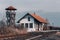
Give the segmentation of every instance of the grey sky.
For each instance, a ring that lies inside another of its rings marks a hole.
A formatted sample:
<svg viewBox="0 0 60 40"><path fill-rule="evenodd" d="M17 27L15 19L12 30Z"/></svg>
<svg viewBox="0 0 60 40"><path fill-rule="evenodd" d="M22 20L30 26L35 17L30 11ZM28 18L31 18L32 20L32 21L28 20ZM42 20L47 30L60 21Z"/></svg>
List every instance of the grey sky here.
<svg viewBox="0 0 60 40"><path fill-rule="evenodd" d="M55 11L60 12L60 0L0 0L0 11L2 11L7 7L11 5L16 7L18 10L18 11L22 12L21 11L34 10L42 10L47 12L50 11Z"/></svg>
<svg viewBox="0 0 60 40"><path fill-rule="evenodd" d="M43 17L47 17L50 20L50 22L52 22L55 23L55 25L60 26L60 18L59 17L60 17L60 13L59 12L60 12L60 0L0 0L0 20L3 19L3 16L5 16L5 8L9 6L13 6L18 9L17 12L25 12L25 11L37 10L39 15L42 15ZM45 12L45 13L42 13L42 14L39 12L41 10L42 12ZM53 13L49 13L49 12L53 12ZM17 13L17 15L20 15ZM57 12L58 12L58 15ZM56 12L56 13L55 12ZM48 13L48 14L47 13ZM55 13L55 14L54 13ZM55 19L56 18L56 19ZM54 21L55 20L55 21Z"/></svg>

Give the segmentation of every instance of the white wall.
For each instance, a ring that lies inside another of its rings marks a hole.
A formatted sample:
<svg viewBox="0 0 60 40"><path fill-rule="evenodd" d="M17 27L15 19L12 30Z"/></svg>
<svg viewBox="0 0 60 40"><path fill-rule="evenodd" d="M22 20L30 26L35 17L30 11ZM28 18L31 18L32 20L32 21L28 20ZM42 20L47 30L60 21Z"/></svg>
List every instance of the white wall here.
<svg viewBox="0 0 60 40"><path fill-rule="evenodd" d="M33 31L35 31L34 22L34 18L29 15L25 16L20 22L21 23L25 23L23 24L27 23L33 23L33 28L28 28L27 32L28 30L28 32ZM30 21L28 21L28 17L30 17ZM29 25L30 24L28 24L28 25Z"/></svg>
<svg viewBox="0 0 60 40"><path fill-rule="evenodd" d="M34 23L34 18L30 17L32 16L26 15L28 16L24 16L26 17L24 18L19 22L22 23ZM29 16L31 20L29 21L28 22L28 18Z"/></svg>
<svg viewBox="0 0 60 40"><path fill-rule="evenodd" d="M39 23L39 31L43 31L44 23ZM38 24L35 20L35 25L34 23L35 27L35 30L38 31Z"/></svg>

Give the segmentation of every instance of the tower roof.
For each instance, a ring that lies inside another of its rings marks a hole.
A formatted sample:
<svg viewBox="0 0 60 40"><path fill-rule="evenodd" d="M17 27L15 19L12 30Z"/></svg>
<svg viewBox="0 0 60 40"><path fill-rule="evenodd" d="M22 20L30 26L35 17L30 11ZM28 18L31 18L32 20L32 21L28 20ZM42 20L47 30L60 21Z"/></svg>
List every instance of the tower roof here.
<svg viewBox="0 0 60 40"><path fill-rule="evenodd" d="M9 7L4 10L18 10L12 6L9 6Z"/></svg>

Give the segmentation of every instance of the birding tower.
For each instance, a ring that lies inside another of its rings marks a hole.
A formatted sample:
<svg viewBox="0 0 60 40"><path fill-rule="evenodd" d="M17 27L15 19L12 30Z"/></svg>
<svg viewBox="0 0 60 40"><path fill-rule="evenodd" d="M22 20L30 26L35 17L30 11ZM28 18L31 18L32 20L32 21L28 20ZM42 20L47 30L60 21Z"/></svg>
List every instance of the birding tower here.
<svg viewBox="0 0 60 40"><path fill-rule="evenodd" d="M12 6L9 6L9 7L4 10L6 10L6 14L7 22L7 26L13 26L14 28L15 24L15 18L16 12L14 11L18 10Z"/></svg>

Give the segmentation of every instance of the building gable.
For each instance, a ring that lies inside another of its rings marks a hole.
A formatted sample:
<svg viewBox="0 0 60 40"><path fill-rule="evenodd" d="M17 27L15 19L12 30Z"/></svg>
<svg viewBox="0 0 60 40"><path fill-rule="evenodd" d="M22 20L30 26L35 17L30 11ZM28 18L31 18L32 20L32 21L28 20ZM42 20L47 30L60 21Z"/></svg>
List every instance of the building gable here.
<svg viewBox="0 0 60 40"><path fill-rule="evenodd" d="M27 15L18 22L23 23L34 23L34 18L32 16L28 15Z"/></svg>
<svg viewBox="0 0 60 40"><path fill-rule="evenodd" d="M35 19L40 22L47 23L47 21L41 17L35 14L30 14L28 13L25 15L20 19L19 19L17 23L21 22L19 21L21 20L28 15L29 15Z"/></svg>

